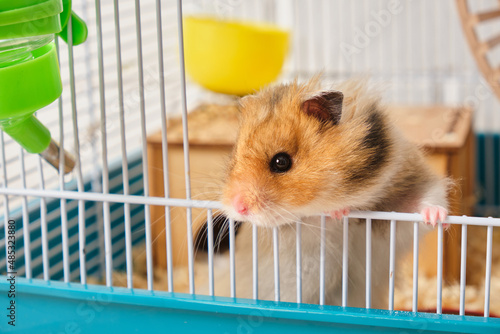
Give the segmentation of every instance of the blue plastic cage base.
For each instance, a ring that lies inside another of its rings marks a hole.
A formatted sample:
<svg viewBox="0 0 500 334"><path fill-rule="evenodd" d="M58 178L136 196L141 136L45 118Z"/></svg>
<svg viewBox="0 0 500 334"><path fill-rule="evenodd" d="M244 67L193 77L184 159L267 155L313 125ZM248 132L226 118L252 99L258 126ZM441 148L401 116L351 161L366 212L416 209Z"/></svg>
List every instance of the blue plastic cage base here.
<svg viewBox="0 0 500 334"><path fill-rule="evenodd" d="M93 285L84 286L79 284L16 278L15 293L16 318L14 327L7 324L8 319L2 314L0 326L2 332L33 333L219 333L301 333L313 331L317 333L495 333L500 333L500 319L491 318L378 310L339 307L201 296L120 288L111 288ZM0 276L1 309L6 313L6 306L10 302L7 296L10 286L5 276Z"/></svg>

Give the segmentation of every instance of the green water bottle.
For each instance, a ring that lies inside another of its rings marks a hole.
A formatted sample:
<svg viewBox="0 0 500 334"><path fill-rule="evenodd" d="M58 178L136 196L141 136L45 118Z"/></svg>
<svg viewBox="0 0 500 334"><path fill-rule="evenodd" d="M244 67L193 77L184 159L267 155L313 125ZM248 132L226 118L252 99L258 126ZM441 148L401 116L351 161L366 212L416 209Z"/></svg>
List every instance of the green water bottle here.
<svg viewBox="0 0 500 334"><path fill-rule="evenodd" d="M50 131L34 116L35 112L56 100L62 94L62 86L55 44L53 40L56 33L64 40L68 40L68 32L66 26L71 15L73 32L72 37L74 45L82 43L87 39L87 29L85 23L75 14L71 12L71 0L0 0L0 128L22 146L27 152L39 154L53 166L59 169L60 151L59 145L51 137ZM64 173L68 173L73 169L75 162L69 154L65 153Z"/></svg>

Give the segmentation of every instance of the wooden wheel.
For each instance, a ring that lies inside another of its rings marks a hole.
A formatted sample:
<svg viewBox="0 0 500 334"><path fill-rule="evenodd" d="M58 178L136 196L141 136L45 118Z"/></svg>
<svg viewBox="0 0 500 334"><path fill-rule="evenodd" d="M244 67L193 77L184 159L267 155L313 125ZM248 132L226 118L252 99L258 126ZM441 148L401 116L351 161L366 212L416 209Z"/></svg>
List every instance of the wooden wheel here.
<svg viewBox="0 0 500 334"><path fill-rule="evenodd" d="M481 72L498 99L500 99L500 86L499 82L500 76L500 66L493 63L490 56L494 49L500 46L500 28L492 37L482 38L478 31L481 26L494 21L500 24L500 4L495 8L480 12L471 10L472 1L462 0L456 0L456 2L464 33L470 49Z"/></svg>

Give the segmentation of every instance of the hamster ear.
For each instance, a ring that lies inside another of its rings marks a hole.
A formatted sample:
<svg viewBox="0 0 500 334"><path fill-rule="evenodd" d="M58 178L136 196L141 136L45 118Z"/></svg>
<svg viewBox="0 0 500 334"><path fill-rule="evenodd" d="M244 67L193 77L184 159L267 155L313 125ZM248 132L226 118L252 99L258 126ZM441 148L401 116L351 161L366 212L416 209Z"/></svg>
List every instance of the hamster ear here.
<svg viewBox="0 0 500 334"><path fill-rule="evenodd" d="M339 91L326 91L314 96L302 103L302 111L308 115L312 116L323 122L331 122L334 124L338 124L341 118L343 98L343 93Z"/></svg>

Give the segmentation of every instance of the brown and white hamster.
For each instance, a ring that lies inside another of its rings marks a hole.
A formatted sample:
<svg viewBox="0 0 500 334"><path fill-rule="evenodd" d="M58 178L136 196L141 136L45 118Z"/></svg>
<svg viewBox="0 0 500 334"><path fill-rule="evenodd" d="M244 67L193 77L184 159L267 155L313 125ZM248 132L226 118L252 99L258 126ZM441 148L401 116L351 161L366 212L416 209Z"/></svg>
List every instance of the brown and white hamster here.
<svg viewBox="0 0 500 334"><path fill-rule="evenodd" d="M241 116L239 134L230 163L222 197L225 214L235 220L249 222L260 227L279 227L281 300L294 302L296 298L295 247L295 222L302 221L302 295L304 303L319 303L320 214L326 212L332 213L326 223L326 276L325 300L327 304L339 305L341 301L342 247L342 226L335 218L354 210L421 212L427 221L434 225L438 219L444 220L447 214L447 181L431 172L418 148L406 140L391 124L379 102L379 93L370 89L365 80L352 80L336 86L334 90L320 90L318 76L303 85L295 82L267 88L256 94L244 97L240 103ZM389 227L387 222L374 222L372 236L372 275L373 307L386 307L389 272ZM365 223L352 222L349 227L349 306L363 307L365 298ZM237 297L251 297L252 261L251 224L243 224L236 240ZM259 299L274 299L272 235L270 229L259 228ZM412 244L412 224L402 222L397 224L397 255L402 255L407 247ZM226 295L229 288L227 273L221 273L218 278L216 293Z"/></svg>

